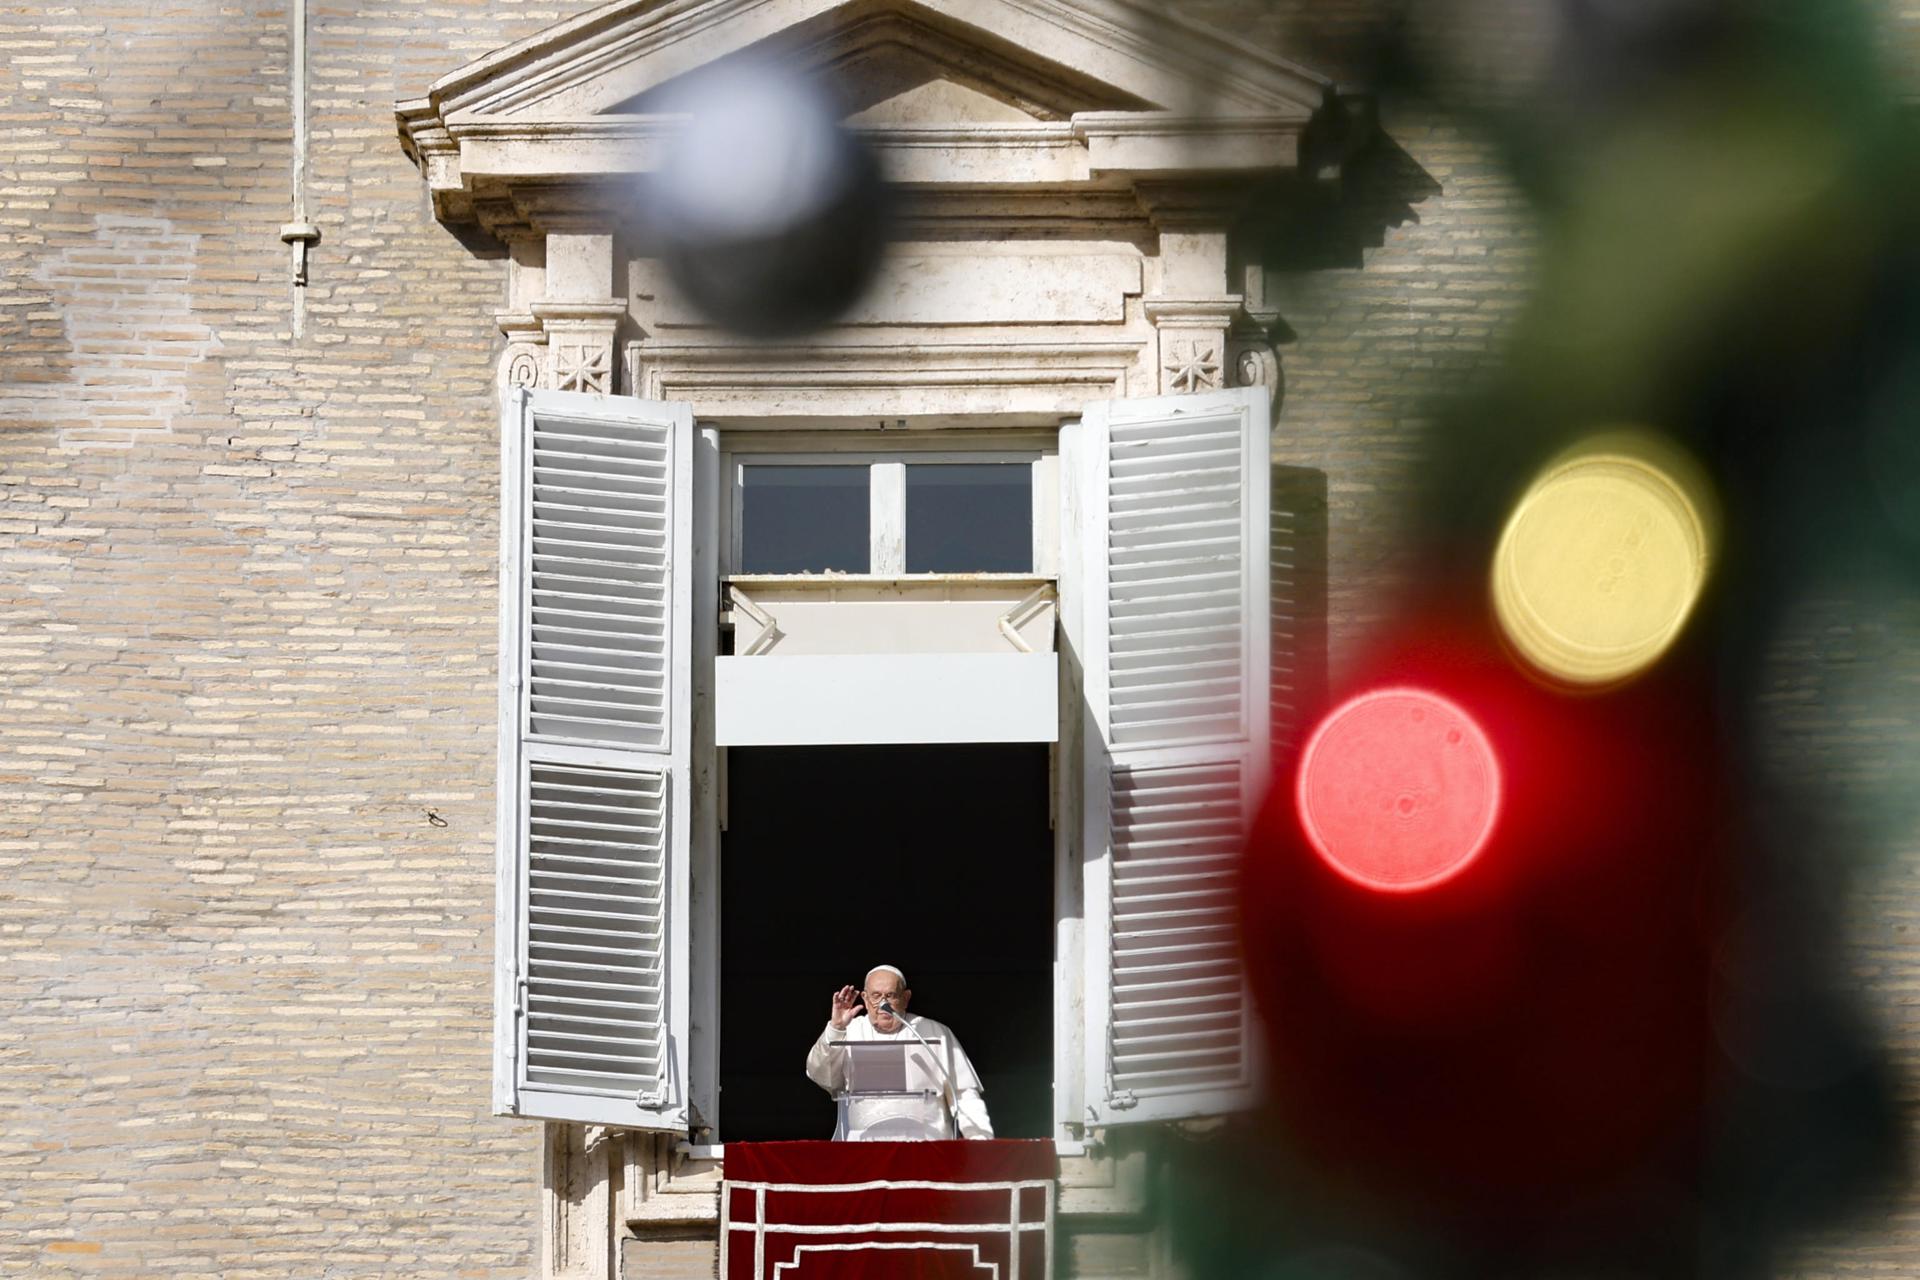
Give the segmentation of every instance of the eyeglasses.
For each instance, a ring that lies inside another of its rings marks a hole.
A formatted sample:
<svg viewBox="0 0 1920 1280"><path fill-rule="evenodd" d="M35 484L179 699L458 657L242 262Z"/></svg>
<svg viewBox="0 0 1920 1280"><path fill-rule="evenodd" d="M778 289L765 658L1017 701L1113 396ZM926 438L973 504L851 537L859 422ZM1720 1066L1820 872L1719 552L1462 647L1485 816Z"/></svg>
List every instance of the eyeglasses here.
<svg viewBox="0 0 1920 1280"><path fill-rule="evenodd" d="M896 1001L903 993L899 991L878 992L862 991L862 997L867 1004L876 1005L885 1002Z"/></svg>

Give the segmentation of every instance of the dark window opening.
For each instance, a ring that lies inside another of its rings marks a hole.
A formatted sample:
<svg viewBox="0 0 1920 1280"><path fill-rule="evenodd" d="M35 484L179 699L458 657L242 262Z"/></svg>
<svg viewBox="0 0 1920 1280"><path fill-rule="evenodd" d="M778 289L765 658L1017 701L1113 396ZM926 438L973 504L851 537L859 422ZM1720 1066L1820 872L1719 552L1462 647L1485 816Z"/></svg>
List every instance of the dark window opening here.
<svg viewBox="0 0 1920 1280"><path fill-rule="evenodd" d="M1044 744L733 748L728 763L728 828L723 837L721 887L721 1141L827 1138L833 1130L834 1104L803 1072L807 1051L828 1020L833 990L862 981L869 966L890 962L907 972L913 994L911 1011L948 1023L980 1073L997 1137L1047 1137L1052 1132L1053 840L1048 824L1048 765Z"/></svg>

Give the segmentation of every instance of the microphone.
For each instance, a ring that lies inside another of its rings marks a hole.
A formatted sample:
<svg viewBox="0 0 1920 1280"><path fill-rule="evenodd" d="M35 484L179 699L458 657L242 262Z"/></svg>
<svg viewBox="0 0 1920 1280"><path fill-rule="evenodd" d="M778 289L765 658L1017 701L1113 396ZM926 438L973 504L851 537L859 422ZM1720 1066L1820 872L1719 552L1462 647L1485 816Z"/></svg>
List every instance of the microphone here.
<svg viewBox="0 0 1920 1280"><path fill-rule="evenodd" d="M879 1011L893 1017L927 1049L945 1084L943 1101L949 1113L950 1124L956 1137L960 1134L957 1111L957 1088L941 1059L941 1055L917 1030L905 1017L894 1009L890 1001L884 999L878 1007Z"/></svg>

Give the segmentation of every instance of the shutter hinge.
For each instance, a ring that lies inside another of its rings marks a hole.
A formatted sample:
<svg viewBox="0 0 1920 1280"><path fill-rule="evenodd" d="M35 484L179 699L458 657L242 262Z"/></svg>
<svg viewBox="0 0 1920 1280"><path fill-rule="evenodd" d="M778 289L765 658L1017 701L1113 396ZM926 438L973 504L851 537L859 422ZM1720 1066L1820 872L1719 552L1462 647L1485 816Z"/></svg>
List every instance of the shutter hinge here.
<svg viewBox="0 0 1920 1280"><path fill-rule="evenodd" d="M527 1004L528 982L526 978L518 978L515 985L515 1017L524 1018L527 1012Z"/></svg>

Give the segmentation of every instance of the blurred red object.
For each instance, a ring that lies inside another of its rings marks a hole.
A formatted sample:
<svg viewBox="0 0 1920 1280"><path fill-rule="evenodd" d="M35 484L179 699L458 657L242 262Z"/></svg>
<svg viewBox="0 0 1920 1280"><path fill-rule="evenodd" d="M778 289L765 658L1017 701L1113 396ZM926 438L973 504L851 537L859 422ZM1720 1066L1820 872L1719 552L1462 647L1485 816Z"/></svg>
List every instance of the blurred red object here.
<svg viewBox="0 0 1920 1280"><path fill-rule="evenodd" d="M1335 870L1363 887L1385 892L1418 892L1458 875L1482 849L1499 818L1501 769L1484 731L1462 707L1425 690L1406 686L1363 691L1331 712L1309 738L1297 768L1294 786L1303 833Z"/></svg>
<svg viewBox="0 0 1920 1280"><path fill-rule="evenodd" d="M1667 1198L1698 1180L1713 1059L1707 996L1721 899L1724 784L1705 668L1682 651L1637 683L1605 694L1572 695L1536 682L1508 660L1482 612L1447 606L1410 609L1359 669L1341 701L1378 689L1419 688L1454 703L1483 728L1502 775L1500 814L1480 854L1417 892L1382 892L1317 855L1296 804L1298 757L1283 759L1246 855L1242 925L1251 983L1270 1039L1272 1102L1299 1159L1333 1187L1403 1221L1498 1233L1573 1229L1581 1220L1616 1221L1623 1205ZM1431 829L1442 842L1458 836L1442 823Z"/></svg>

